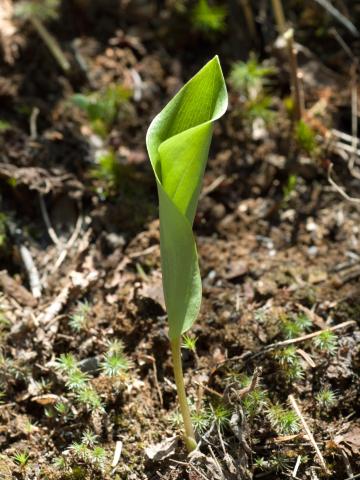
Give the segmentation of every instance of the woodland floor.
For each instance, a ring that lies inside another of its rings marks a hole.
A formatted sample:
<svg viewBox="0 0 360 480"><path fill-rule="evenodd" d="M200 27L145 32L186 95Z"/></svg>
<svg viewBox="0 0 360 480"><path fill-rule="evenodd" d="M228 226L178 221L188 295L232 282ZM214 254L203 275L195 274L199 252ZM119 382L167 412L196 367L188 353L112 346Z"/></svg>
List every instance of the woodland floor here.
<svg viewBox="0 0 360 480"><path fill-rule="evenodd" d="M360 182L350 173L348 152L336 146L332 129L351 134L351 91L348 56L328 30L333 23L316 4L289 9L301 51L299 56L307 112L318 106L322 114L308 118L316 133L316 148L311 156L295 143L292 124L282 101L290 93L286 56L274 47L275 31L269 10L258 22L258 44L243 35L247 27L230 15L226 31L209 37L189 28L185 15L169 1L158 7L157 2L123 1L87 6L87 2L64 2L60 19L49 24L74 66L67 77L28 24L17 32L11 62L1 62L0 81L1 120L10 124L0 134L1 243L0 390L0 479L163 479L167 480L236 479L348 479L360 474L360 216L359 205L342 197L328 182L327 169L332 161L336 180L351 196L360 197ZM183 349L187 389L197 418L201 454L189 460L180 440L167 440L180 433L162 296L156 188L145 148L145 134L151 120L185 81L216 53L220 56L226 79L233 61L246 60L251 49L277 67L270 86L274 117L261 136L254 139L253 124L242 117L238 93L229 85L229 111L215 126L214 137L195 224L203 282L203 302L200 316L190 335L197 338L196 353ZM119 113L104 141L95 136L85 115L69 100L74 93L102 90L112 83L124 85L137 93L119 107ZM60 355L71 353L79 362L93 397L82 403L57 365ZM112 341L121 339L130 368L113 377L100 368ZM22 247L28 248L40 275L42 290L39 300L32 295ZM101 148L116 151L116 171L96 173L95 157ZM289 399L295 398L327 466L326 472ZM334 334L296 341L289 346L269 345L340 325ZM355 56L360 52L360 42L338 27ZM71 322L81 306L87 310L79 328ZM46 211L60 243L55 245L45 221ZM360 8L350 1L354 24L360 20ZM115 447L122 442L121 459L112 467ZM325 24L319 41L311 21ZM254 390L244 391L255 371ZM83 438L88 430L98 437L93 442ZM156 454L146 449L165 441ZM18 458L21 453L29 456L23 466Z"/></svg>

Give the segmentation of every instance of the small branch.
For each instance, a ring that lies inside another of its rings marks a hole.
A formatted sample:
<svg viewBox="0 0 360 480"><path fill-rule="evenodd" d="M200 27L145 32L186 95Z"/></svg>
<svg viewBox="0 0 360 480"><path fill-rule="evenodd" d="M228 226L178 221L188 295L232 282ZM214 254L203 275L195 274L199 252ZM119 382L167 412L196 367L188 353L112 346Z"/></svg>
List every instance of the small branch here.
<svg viewBox="0 0 360 480"><path fill-rule="evenodd" d="M349 326L353 326L357 325L356 321L352 320L347 321L334 326L305 335L291 339L286 340L271 344L265 347L265 351L272 349L293 344L301 343L302 342L313 338L321 334L325 331L335 331Z"/></svg>
<svg viewBox="0 0 360 480"><path fill-rule="evenodd" d="M357 64L358 63L354 62L351 67L351 115L352 137L352 146L353 152L351 157L350 166L350 170L353 170L357 155L357 151L358 119L358 106L357 83Z"/></svg>
<svg viewBox="0 0 360 480"><path fill-rule="evenodd" d="M49 236L53 242L57 247L61 247L62 243L58 237L54 229L51 224L51 223L46 207L43 195L39 192L39 200L41 212L44 222L46 226L47 230Z"/></svg>
<svg viewBox="0 0 360 480"><path fill-rule="evenodd" d="M68 300L71 288L69 284L69 286L64 287L54 300L48 307L45 312L44 312L38 316L37 320L42 327L46 330L49 326L54 318L59 314L67 302Z"/></svg>
<svg viewBox="0 0 360 480"><path fill-rule="evenodd" d="M226 176L225 175L221 175L213 181L208 187L204 188L204 189L200 195L200 198L202 198L208 195L218 188L221 184L226 178Z"/></svg>
<svg viewBox="0 0 360 480"><path fill-rule="evenodd" d="M328 171L328 180L330 184L331 184L340 195L348 201L353 203L360 204L360 198L352 197L351 197L335 182L331 176L331 174L333 167L333 166L332 162L329 166Z"/></svg>
<svg viewBox="0 0 360 480"><path fill-rule="evenodd" d="M291 405L298 416L309 439L315 450L315 451L326 474L330 474L323 457L318 446L310 429L305 419L302 414L298 405L293 395L289 395L289 398Z"/></svg>
<svg viewBox="0 0 360 480"><path fill-rule="evenodd" d="M250 35L255 43L257 40L257 35L254 17L250 1L248 0L240 0L247 26L248 31Z"/></svg>
<svg viewBox="0 0 360 480"><path fill-rule="evenodd" d="M227 359L218 364L220 366L230 361L244 360L248 358L256 358L269 351L275 349L309 340L321 334L325 331L334 331L352 326L356 326L357 322L353 320L350 320L328 328L322 329L312 333L302 336L274 343L266 346L260 351L252 354L252 353L249 354L247 353L240 356L235 356Z"/></svg>
<svg viewBox="0 0 360 480"><path fill-rule="evenodd" d="M330 13L335 19L336 20L343 24L354 36L359 37L359 32L353 23L346 17L336 8L327 0L314 0Z"/></svg>
<svg viewBox="0 0 360 480"><path fill-rule="evenodd" d="M298 455L297 460L292 473L292 477L295 478L296 478L297 472L300 466L301 462L301 455Z"/></svg>
<svg viewBox="0 0 360 480"><path fill-rule="evenodd" d="M70 250L76 241L80 234L83 222L83 218L81 214L78 217L74 230L72 234L66 244L64 248L60 253L56 261L52 270L51 271L52 274L56 272L60 267L65 260Z"/></svg>
<svg viewBox="0 0 360 480"><path fill-rule="evenodd" d="M30 118L30 136L32 140L36 140L38 135L37 128L37 119L40 112L39 108L35 107L32 110Z"/></svg>
<svg viewBox="0 0 360 480"><path fill-rule="evenodd" d="M31 254L28 248L24 245L20 245L19 249L22 261L26 270L28 277L31 291L34 298L41 298L41 290L42 290L40 278L38 271Z"/></svg>
<svg viewBox="0 0 360 480"><path fill-rule="evenodd" d="M123 443L120 439L116 443L113 460L111 466L113 468L114 468L118 465L122 451Z"/></svg>
<svg viewBox="0 0 360 480"><path fill-rule="evenodd" d="M150 361L153 367L154 379L155 386L158 394L160 405L163 406L163 398L160 386L158 380L157 370L156 361L154 357L150 355L144 355L146 354L140 356L143 358Z"/></svg>
<svg viewBox="0 0 360 480"><path fill-rule="evenodd" d="M28 18L37 32L49 49L59 65L66 74L70 69L70 64L62 51L60 46L56 39L53 37L40 20L33 16L34 17Z"/></svg>

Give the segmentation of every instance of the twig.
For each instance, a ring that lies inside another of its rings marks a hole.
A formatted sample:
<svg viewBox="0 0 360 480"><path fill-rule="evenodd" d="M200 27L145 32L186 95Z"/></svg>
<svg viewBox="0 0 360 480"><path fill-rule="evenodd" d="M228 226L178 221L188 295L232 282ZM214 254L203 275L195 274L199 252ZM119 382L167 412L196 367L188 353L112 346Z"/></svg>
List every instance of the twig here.
<svg viewBox="0 0 360 480"><path fill-rule="evenodd" d="M357 474L346 478L345 480L354 480L360 478L360 473Z"/></svg>
<svg viewBox="0 0 360 480"><path fill-rule="evenodd" d="M248 0L240 0L241 5L244 13L244 15L249 33L253 40L256 41L257 39L257 34L255 24L254 17L250 1Z"/></svg>
<svg viewBox="0 0 360 480"><path fill-rule="evenodd" d="M155 251L160 247L157 245L153 245L141 251L134 252L129 254L128 257L132 259L147 255Z"/></svg>
<svg viewBox="0 0 360 480"><path fill-rule="evenodd" d="M61 49L59 44L55 38L53 37L40 20L33 16L29 19L30 21L37 32L49 49L59 65L66 74L70 69L70 64Z"/></svg>
<svg viewBox="0 0 360 480"><path fill-rule="evenodd" d="M71 288L69 284L68 286L64 287L54 300L49 306L44 313L40 314L37 320L43 327L47 328L51 322L60 312L66 303L68 299Z"/></svg>
<svg viewBox="0 0 360 480"><path fill-rule="evenodd" d="M333 168L333 164L331 162L328 169L328 180L329 182L335 189L340 195L348 201L353 203L360 204L360 198L352 197L351 197L335 182L331 176L331 173Z"/></svg>
<svg viewBox="0 0 360 480"><path fill-rule="evenodd" d="M356 326L357 322L353 320L350 320L334 326L316 331L309 334L294 338L278 342L265 346L261 351L254 353L246 353L240 356L236 356L226 359L218 365L222 365L230 361L244 360L249 357L254 358L262 355L270 350L289 345L294 344L300 343L307 340L311 339L321 334L325 331L334 331L351 326Z"/></svg>
<svg viewBox="0 0 360 480"><path fill-rule="evenodd" d="M354 139L353 136L346 133L338 130L336 129L332 129L331 132L334 135L340 138L345 141L357 143L355 144L358 145L360 141L359 137Z"/></svg>
<svg viewBox="0 0 360 480"><path fill-rule="evenodd" d="M358 110L357 105L358 101L357 88L357 75L358 59L354 55L351 49L339 34L334 27L331 32L346 53L351 59L350 76L351 102L351 121L352 137L351 141L352 147L352 153L349 164L350 171L353 170L357 155L358 155L357 146L358 141L357 137L358 133Z"/></svg>
<svg viewBox="0 0 360 480"><path fill-rule="evenodd" d="M31 291L34 298L41 298L41 290L42 290L40 278L38 271L31 254L29 249L24 245L20 245L19 249L22 261L26 270L28 277Z"/></svg>
<svg viewBox="0 0 360 480"><path fill-rule="evenodd" d="M39 108L35 107L32 110L30 117L30 136L32 140L36 140L38 135L37 128L37 119L40 112Z"/></svg>
<svg viewBox="0 0 360 480"><path fill-rule="evenodd" d="M311 339L321 334L325 331L333 331L357 324L357 322L353 320L350 320L331 327L298 337L291 339L289 339L275 343L269 345L265 347L266 351L271 349L298 343Z"/></svg>
<svg viewBox="0 0 360 480"><path fill-rule="evenodd" d="M326 474L330 474L323 457L318 446L310 429L305 419L302 414L298 405L293 395L289 395L289 399L292 406L294 410L298 416L309 439L313 446L323 468Z"/></svg>
<svg viewBox="0 0 360 480"><path fill-rule="evenodd" d="M213 181L208 187L204 188L204 189L200 195L200 198L202 198L208 195L218 188L225 179L226 177L225 175L221 175Z"/></svg>
<svg viewBox="0 0 360 480"><path fill-rule="evenodd" d="M297 472L300 466L301 462L301 456L300 454L297 458L297 460L292 473L292 477L295 478L296 478Z"/></svg>
<svg viewBox="0 0 360 480"><path fill-rule="evenodd" d="M46 226L47 230L49 236L53 242L57 247L61 247L62 243L58 237L54 229L51 224L50 220L46 207L43 195L39 192L39 200L41 212L44 222Z"/></svg>
<svg viewBox="0 0 360 480"><path fill-rule="evenodd" d="M346 27L353 35L357 37L359 36L359 32L352 22L346 17L336 8L327 0L315 0L316 2L329 12L332 16Z"/></svg>
<svg viewBox="0 0 360 480"><path fill-rule="evenodd" d="M111 466L113 468L114 468L118 465L122 451L123 443L120 439L116 443L113 460Z"/></svg>
<svg viewBox="0 0 360 480"><path fill-rule="evenodd" d="M358 105L357 84L357 61L352 63L350 73L351 71L351 117L352 139L352 145L353 151L350 162L350 170L354 170L353 169L357 155L357 146L358 124L358 110L357 103Z"/></svg>
<svg viewBox="0 0 360 480"><path fill-rule="evenodd" d="M309 354L300 348L296 350L299 355L308 363L311 368L315 368L316 366L316 365Z"/></svg>
<svg viewBox="0 0 360 480"><path fill-rule="evenodd" d="M130 73L130 74L132 78L134 87L133 90L133 98L135 102L139 102L141 100L142 96L143 83L141 78L137 70L131 68Z"/></svg>
<svg viewBox="0 0 360 480"><path fill-rule="evenodd" d="M80 214L77 219L77 221L73 232L62 251L60 253L56 261L52 270L51 271L52 274L58 270L63 262L64 262L70 250L76 241L81 231L82 226L83 222L83 216Z"/></svg>

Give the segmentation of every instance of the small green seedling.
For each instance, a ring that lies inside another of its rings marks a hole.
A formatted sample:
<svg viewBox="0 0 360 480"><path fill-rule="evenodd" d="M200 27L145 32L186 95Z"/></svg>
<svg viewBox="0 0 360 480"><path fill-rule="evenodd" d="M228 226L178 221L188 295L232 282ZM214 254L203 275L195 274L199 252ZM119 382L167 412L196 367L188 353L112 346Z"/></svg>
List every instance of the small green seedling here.
<svg viewBox="0 0 360 480"><path fill-rule="evenodd" d="M278 404L274 404L268 408L267 416L269 421L271 425L278 434L283 435L293 434L297 433L300 429L300 421L297 415L293 410L287 409Z"/></svg>
<svg viewBox="0 0 360 480"><path fill-rule="evenodd" d="M73 313L69 319L69 325L72 330L76 332L80 332L86 328L88 324L88 316L90 312L91 308L88 302L79 302L76 307Z"/></svg>
<svg viewBox="0 0 360 480"><path fill-rule="evenodd" d="M315 132L311 126L303 120L300 120L295 127L295 138L299 147L309 155L314 154L317 146Z"/></svg>
<svg viewBox="0 0 360 480"><path fill-rule="evenodd" d="M205 33L220 32L225 30L225 21L227 13L226 9L222 6L213 6L209 4L207 0L198 0L197 5L193 9L191 13L191 17L192 23L195 29L205 32Z"/></svg>
<svg viewBox="0 0 360 480"><path fill-rule="evenodd" d="M131 95L131 91L123 86L121 85L109 85L105 90L83 94L74 94L71 101L79 108L85 112L90 122L91 127L95 133L102 137L106 137L108 134L114 122L119 111L120 106L127 102Z"/></svg>
<svg viewBox="0 0 360 480"><path fill-rule="evenodd" d="M24 451L25 452L16 452L13 457L14 462L21 468L25 468L28 463L29 459L29 453Z"/></svg>
<svg viewBox="0 0 360 480"><path fill-rule="evenodd" d="M230 73L229 80L233 87L235 89L240 92L248 98L253 100L262 92L264 88L269 82L268 77L276 73L276 70L270 66L264 66L259 63L255 55L251 54L249 59L245 62L241 61L235 62L232 67Z"/></svg>
<svg viewBox="0 0 360 480"><path fill-rule="evenodd" d="M326 353L335 354L338 346L337 337L331 330L325 330L318 335L319 336L314 337L313 342L316 347L320 350Z"/></svg>
<svg viewBox="0 0 360 480"><path fill-rule="evenodd" d="M183 338L183 343L182 348L188 349L189 350L195 353L196 351L196 349L197 337L193 337L188 335L184 335Z"/></svg>
<svg viewBox="0 0 360 480"><path fill-rule="evenodd" d="M146 142L158 189L160 216L160 240L164 295L167 310L174 371L180 407L185 427L185 441L188 449L193 450L196 446L192 424L184 386L181 357L181 336L194 324L200 309L202 290L197 251L192 228L211 141L214 121L225 113L227 106L227 91L217 55L209 62L188 82L153 120L148 130Z"/></svg>
<svg viewBox="0 0 360 480"><path fill-rule="evenodd" d="M335 393L331 388L327 387L323 387L317 394L315 398L320 408L329 409L335 405L337 401L337 397Z"/></svg>
<svg viewBox="0 0 360 480"><path fill-rule="evenodd" d="M131 361L127 357L123 350L125 349L121 341L116 341L109 344L108 350L105 354L103 359L100 365L103 372L105 376L111 377L115 377L122 373L127 372L131 365Z"/></svg>
<svg viewBox="0 0 360 480"><path fill-rule="evenodd" d="M10 123L8 121L0 119L0 133L4 133L8 131L12 128Z"/></svg>
<svg viewBox="0 0 360 480"><path fill-rule="evenodd" d="M230 72L229 81L234 89L240 93L239 97L243 102L241 111L243 115L251 121L260 118L267 124L274 118L275 112L271 109L272 103L272 97L266 94L265 88L269 81L268 77L277 72L272 66L264 66L259 63L255 55L251 55L247 62L238 61L233 64Z"/></svg>

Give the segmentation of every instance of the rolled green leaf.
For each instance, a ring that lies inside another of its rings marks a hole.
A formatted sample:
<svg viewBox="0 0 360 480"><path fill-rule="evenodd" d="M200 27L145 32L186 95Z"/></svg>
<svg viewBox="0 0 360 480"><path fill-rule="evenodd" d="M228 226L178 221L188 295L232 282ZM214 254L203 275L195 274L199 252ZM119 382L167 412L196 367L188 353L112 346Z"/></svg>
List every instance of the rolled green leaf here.
<svg viewBox="0 0 360 480"><path fill-rule="evenodd" d="M218 57L216 55L187 83L182 88L158 115L154 118L147 132L146 142L158 189L160 218L160 241L164 296L168 315L169 327L169 336L171 340L177 338L191 327L198 315L201 303L202 289L197 250L192 228L213 131L213 122L225 113L227 106L227 92Z"/></svg>

